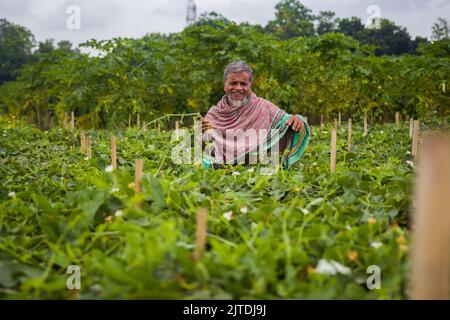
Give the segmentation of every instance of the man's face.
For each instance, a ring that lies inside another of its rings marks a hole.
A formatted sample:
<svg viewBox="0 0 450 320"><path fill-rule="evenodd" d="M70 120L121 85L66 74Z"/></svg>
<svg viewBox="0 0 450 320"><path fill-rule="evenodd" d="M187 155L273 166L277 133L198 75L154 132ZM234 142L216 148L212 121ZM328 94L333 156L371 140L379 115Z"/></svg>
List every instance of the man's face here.
<svg viewBox="0 0 450 320"><path fill-rule="evenodd" d="M245 99L249 95L251 91L251 84L249 74L246 72L241 72L237 73L231 73L227 78L225 82L224 89L229 99L233 101L241 101Z"/></svg>

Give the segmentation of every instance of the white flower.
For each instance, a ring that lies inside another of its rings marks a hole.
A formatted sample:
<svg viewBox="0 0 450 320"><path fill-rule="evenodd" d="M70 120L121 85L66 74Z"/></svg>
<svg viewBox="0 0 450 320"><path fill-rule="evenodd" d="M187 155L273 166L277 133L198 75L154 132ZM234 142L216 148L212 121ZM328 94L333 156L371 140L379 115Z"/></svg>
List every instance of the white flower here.
<svg viewBox="0 0 450 320"><path fill-rule="evenodd" d="M231 220L233 213L233 211L227 211L229 212L225 212L223 215L224 218L229 221Z"/></svg>
<svg viewBox="0 0 450 320"><path fill-rule="evenodd" d="M89 160L89 157L85 157L84 160Z"/></svg>
<svg viewBox="0 0 450 320"><path fill-rule="evenodd" d="M248 172L254 172L254 168L250 168L249 170L248 168Z"/></svg>
<svg viewBox="0 0 450 320"><path fill-rule="evenodd" d="M385 133L383 132L385 131L380 131L381 134Z"/></svg>
<svg viewBox="0 0 450 320"><path fill-rule="evenodd" d="M16 193L15 192L11 192L7 195L12 198L15 197Z"/></svg>
<svg viewBox="0 0 450 320"><path fill-rule="evenodd" d="M414 167L414 162L413 162L409 160L408 161L407 159L406 164L412 167L413 169Z"/></svg>
<svg viewBox="0 0 450 320"><path fill-rule="evenodd" d="M121 189L117 188L112 188L111 191L111 193L117 192Z"/></svg>
<svg viewBox="0 0 450 320"><path fill-rule="evenodd" d="M258 224L254 222L251 223L251 228L252 230L257 228L258 226Z"/></svg>
<svg viewBox="0 0 450 320"><path fill-rule="evenodd" d="M239 175L242 173L238 172L233 172L232 175Z"/></svg>
<svg viewBox="0 0 450 320"><path fill-rule="evenodd" d="M382 246L382 243L377 241L375 242L370 243L370 246L374 248L378 248Z"/></svg>
<svg viewBox="0 0 450 320"><path fill-rule="evenodd" d="M322 274L335 275L338 273L345 275L351 275L351 270L347 267L335 261L331 260L320 259L315 269L315 273Z"/></svg>
<svg viewBox="0 0 450 320"><path fill-rule="evenodd" d="M303 213L303 214L307 215L311 213L310 212L307 208L300 208L300 209Z"/></svg>
<svg viewBox="0 0 450 320"><path fill-rule="evenodd" d="M240 207L240 212L244 214L248 212L248 208L246 207L242 207L241 209Z"/></svg>
<svg viewBox="0 0 450 320"><path fill-rule="evenodd" d="M232 191L228 188L227 188L223 191L226 192L230 192Z"/></svg>
<svg viewBox="0 0 450 320"><path fill-rule="evenodd" d="M122 210L118 210L115 212L115 216L118 217L124 216L123 215L123 211Z"/></svg>
<svg viewBox="0 0 450 320"><path fill-rule="evenodd" d="M113 167L114 166L110 165L105 168L105 172L112 172L113 171Z"/></svg>

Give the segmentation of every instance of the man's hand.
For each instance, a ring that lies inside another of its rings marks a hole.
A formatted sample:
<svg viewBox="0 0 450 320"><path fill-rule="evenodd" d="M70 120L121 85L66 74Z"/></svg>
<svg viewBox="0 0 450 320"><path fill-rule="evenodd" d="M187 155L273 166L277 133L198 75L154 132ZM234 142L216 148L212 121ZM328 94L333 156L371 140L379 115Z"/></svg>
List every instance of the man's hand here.
<svg viewBox="0 0 450 320"><path fill-rule="evenodd" d="M294 131L300 131L303 127L303 123L296 115L292 115L287 121L287 124L291 126Z"/></svg>
<svg viewBox="0 0 450 320"><path fill-rule="evenodd" d="M213 127L210 121L206 120L205 118L201 117L202 125L202 134L208 130L211 129L213 129Z"/></svg>

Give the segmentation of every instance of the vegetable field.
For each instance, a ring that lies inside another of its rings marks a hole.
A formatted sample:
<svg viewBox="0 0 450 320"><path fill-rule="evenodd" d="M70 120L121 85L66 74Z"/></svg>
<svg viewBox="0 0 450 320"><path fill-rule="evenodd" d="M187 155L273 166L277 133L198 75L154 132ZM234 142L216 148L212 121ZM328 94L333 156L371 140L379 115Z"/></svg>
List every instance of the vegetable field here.
<svg viewBox="0 0 450 320"><path fill-rule="evenodd" d="M178 142L170 140L172 131L149 128L145 131L139 129L86 131L92 142L91 159L80 148L80 131L56 127L48 131L41 131L16 120L1 118L0 160L0 298L127 299L137 298L190 299L260 299L290 298L301 299L407 299L410 238L408 227L411 210L414 162L408 122L370 125L367 137L363 135L362 121L353 120L352 147L348 150L346 120L337 131L336 173L330 173L330 137L333 124L315 125L308 149L301 161L288 170L280 169L270 176L261 172L261 165L230 167L218 170L205 170L193 165L174 165L170 158L171 151ZM205 247L201 255L193 257L198 245L197 217L201 207L207 210ZM81 290L67 290L68 268L71 264L81 268ZM369 266L377 266L381 271L381 288L369 290L367 284ZM135 159L143 159L144 170L139 193L135 184ZM117 136L117 170L111 170L111 135ZM420 130L429 130L433 125L424 123Z"/></svg>

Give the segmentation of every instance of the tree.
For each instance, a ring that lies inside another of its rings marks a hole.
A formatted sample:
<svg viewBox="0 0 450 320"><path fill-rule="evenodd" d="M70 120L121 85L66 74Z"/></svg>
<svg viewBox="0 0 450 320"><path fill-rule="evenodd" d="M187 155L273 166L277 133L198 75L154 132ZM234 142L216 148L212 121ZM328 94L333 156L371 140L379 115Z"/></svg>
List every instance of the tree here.
<svg viewBox="0 0 450 320"><path fill-rule="evenodd" d="M318 20L317 33L320 35L327 33L332 32L336 29L336 21L334 20L335 14L334 12L330 11L321 11L317 19Z"/></svg>
<svg viewBox="0 0 450 320"><path fill-rule="evenodd" d="M60 40L57 45L59 50L60 50L67 53L72 52L78 52L78 49L72 49L72 43L70 41L66 40Z"/></svg>
<svg viewBox="0 0 450 320"><path fill-rule="evenodd" d="M343 33L344 35L352 37L358 40L361 40L363 36L364 30L365 29L363 24L360 18L356 17L353 17L349 18L337 19L337 32Z"/></svg>
<svg viewBox="0 0 450 320"><path fill-rule="evenodd" d="M55 51L54 40L52 39L47 39L43 42L39 42L38 48L35 52L35 54L44 54L51 53L54 49Z"/></svg>
<svg viewBox="0 0 450 320"><path fill-rule="evenodd" d="M266 31L277 33L281 39L287 39L302 36L305 37L315 35L314 24L313 22L315 17L310 9L306 7L297 0L281 0L276 6L276 19L269 21L266 27Z"/></svg>
<svg viewBox="0 0 450 320"><path fill-rule="evenodd" d="M17 77L19 68L24 64L32 60L32 50L34 43L34 36L29 30L22 26L14 24L4 19L0 19L0 84L1 84L7 81L13 80Z"/></svg>
<svg viewBox="0 0 450 320"><path fill-rule="evenodd" d="M422 41L419 37L416 42L412 41L410 36L406 29L406 28L398 26L393 22L387 19L381 19L381 27L378 29L369 29L364 26L360 18L352 17L353 18L338 19L338 24L337 31L343 33L344 35L353 37L365 45L377 46L375 53L378 55L399 55L407 53L413 53L418 44Z"/></svg>
<svg viewBox="0 0 450 320"><path fill-rule="evenodd" d="M198 20L195 24L196 25L204 26L205 25L210 25L214 27L218 27L218 25L225 24L229 24L232 22L226 18L222 15L213 11L211 12L205 12L201 14Z"/></svg>
<svg viewBox="0 0 450 320"><path fill-rule="evenodd" d="M367 44L375 45L378 46L376 53L378 55L399 55L407 53L412 53L413 51L412 43L411 38L405 27L398 26L393 22L387 19L381 19L381 29L365 29L365 33L367 37Z"/></svg>
<svg viewBox="0 0 450 320"><path fill-rule="evenodd" d="M437 22L436 22L432 28L432 40L436 41L444 39L449 39L449 26L447 20L439 17Z"/></svg>
<svg viewBox="0 0 450 320"><path fill-rule="evenodd" d="M418 55L419 51L418 49L422 46L425 46L429 44L429 42L427 38L426 37L416 36L414 41L412 41L412 48L414 51L416 55L417 53Z"/></svg>

